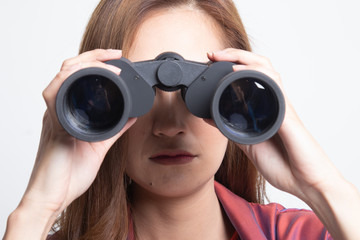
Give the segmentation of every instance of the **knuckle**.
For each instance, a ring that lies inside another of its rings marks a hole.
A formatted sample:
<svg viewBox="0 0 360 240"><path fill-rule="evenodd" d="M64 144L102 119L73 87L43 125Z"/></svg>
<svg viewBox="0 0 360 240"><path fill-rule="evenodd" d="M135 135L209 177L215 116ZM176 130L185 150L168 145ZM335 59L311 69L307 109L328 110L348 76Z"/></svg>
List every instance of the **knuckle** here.
<svg viewBox="0 0 360 240"><path fill-rule="evenodd" d="M47 88L42 92L42 96L47 106L48 107L49 107L51 100L53 97L51 91Z"/></svg>
<svg viewBox="0 0 360 240"><path fill-rule="evenodd" d="M72 59L70 58L71 59L66 59L62 64L61 68L59 69L62 71L66 69L71 65Z"/></svg>
<svg viewBox="0 0 360 240"><path fill-rule="evenodd" d="M57 75L56 75L54 80L58 80L62 81L67 78L68 73L67 72L63 70L63 71L58 72Z"/></svg>
<svg viewBox="0 0 360 240"><path fill-rule="evenodd" d="M93 52L94 52L96 56L100 56L108 54L108 51L107 51L103 49L97 48L98 49L94 49Z"/></svg>
<svg viewBox="0 0 360 240"><path fill-rule="evenodd" d="M271 66L272 64L271 65L271 60L270 59L266 57L262 57L263 63L267 66Z"/></svg>
<svg viewBox="0 0 360 240"><path fill-rule="evenodd" d="M49 95L48 92L48 88L47 88L43 90L42 92L42 96L46 102L46 100L47 100Z"/></svg>

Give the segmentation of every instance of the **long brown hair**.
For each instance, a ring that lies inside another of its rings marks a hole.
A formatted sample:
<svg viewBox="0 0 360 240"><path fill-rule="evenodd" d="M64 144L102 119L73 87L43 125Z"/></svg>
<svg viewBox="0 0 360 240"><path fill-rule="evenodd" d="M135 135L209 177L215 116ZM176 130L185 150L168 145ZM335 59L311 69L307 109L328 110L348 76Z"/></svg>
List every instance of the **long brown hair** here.
<svg viewBox="0 0 360 240"><path fill-rule="evenodd" d="M231 0L102 0L94 11L84 34L79 53L99 48L123 49L124 56L129 49L139 26L149 13L162 8L171 8L182 5L188 5L204 11L214 18L224 33L224 44L228 47L251 50L247 35L235 5ZM57 238L62 239L126 239L128 235L129 221L129 203L125 170L126 142L126 133L114 145L109 151L93 183L87 191L72 203L68 207L61 215L54 227L57 231ZM250 202L263 203L265 192L265 184L263 179L246 156L233 142L229 142L223 162L214 178L236 194Z"/></svg>

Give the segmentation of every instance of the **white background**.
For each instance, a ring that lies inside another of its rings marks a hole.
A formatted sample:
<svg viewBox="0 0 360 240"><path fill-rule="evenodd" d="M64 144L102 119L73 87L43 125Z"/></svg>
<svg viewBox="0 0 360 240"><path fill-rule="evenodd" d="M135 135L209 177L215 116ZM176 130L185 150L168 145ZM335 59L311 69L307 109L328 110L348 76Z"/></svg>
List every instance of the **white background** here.
<svg viewBox="0 0 360 240"><path fill-rule="evenodd" d="M297 110L304 123L328 154L334 163L347 179L360 188L359 164L360 160L359 146L360 124L360 79L359 75L360 33L360 24L359 4L357 0L309 0L297 1L275 0L235 0L246 28L250 36L254 52L269 57L277 71L281 73L286 92ZM51 1L42 0L24 1L0 0L0 7L0 140L0 237L5 230L7 216L17 205L27 185L37 150L42 118L45 107L42 97L42 91L59 70L63 60L76 55L85 25L99 0L73 0ZM270 201L279 202L287 207L308 208L305 204L285 193L269 188Z"/></svg>

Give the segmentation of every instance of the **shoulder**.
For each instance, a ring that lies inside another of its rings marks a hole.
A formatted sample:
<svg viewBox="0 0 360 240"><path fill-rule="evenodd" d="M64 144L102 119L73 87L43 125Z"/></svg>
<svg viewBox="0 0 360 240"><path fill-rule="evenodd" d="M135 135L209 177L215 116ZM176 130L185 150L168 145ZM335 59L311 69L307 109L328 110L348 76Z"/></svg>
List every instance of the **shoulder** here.
<svg viewBox="0 0 360 240"><path fill-rule="evenodd" d="M279 239L331 239L330 235L316 215L312 211L303 209L285 209L282 205L274 203L269 204L265 205L255 204L249 203L252 209L254 216L255 220L259 225L266 235L271 236L275 236Z"/></svg>
<svg viewBox="0 0 360 240"><path fill-rule="evenodd" d="M282 205L274 203L263 205L248 202L233 193L219 183L215 183L215 187L217 195L224 209L230 220L242 239L332 239L321 222L315 214L311 210L295 209L285 209Z"/></svg>

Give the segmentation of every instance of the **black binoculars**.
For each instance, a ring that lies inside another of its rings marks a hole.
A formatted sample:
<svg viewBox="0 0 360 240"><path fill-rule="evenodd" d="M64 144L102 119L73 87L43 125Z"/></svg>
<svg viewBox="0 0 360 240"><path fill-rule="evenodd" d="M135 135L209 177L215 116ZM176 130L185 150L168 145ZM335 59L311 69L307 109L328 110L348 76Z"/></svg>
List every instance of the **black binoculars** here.
<svg viewBox="0 0 360 240"><path fill-rule="evenodd" d="M186 60L178 54L170 52L166 52L161 54L153 60L137 62L132 62L125 58L105 62L118 67L122 70L119 76L110 71L102 68L86 68L73 73L62 85L57 95L56 102L56 109L58 120L65 130L74 137L88 142L101 141L112 137L122 129L130 117L136 117L146 114L152 107L156 93L155 87L165 91L174 91L181 90L181 94L189 112L200 118L213 119L217 127L228 139L241 144L255 144L266 140L273 136L279 129L283 120L285 111L285 103L283 95L277 84L265 74L251 70L233 71L234 63L226 61L203 63Z"/></svg>

